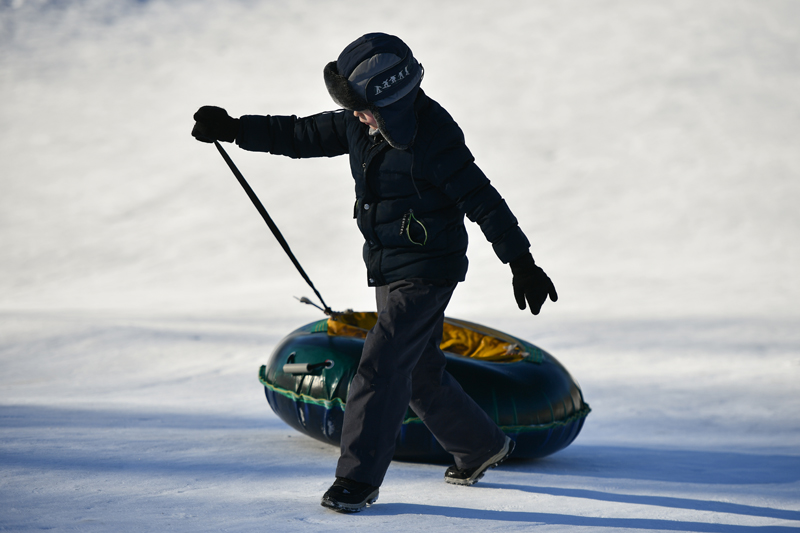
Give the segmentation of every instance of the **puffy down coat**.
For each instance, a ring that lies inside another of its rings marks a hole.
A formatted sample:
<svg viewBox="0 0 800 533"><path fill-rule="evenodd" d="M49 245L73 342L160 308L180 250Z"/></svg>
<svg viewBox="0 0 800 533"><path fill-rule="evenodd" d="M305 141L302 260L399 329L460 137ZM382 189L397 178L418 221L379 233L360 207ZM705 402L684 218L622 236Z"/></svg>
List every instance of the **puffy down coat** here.
<svg viewBox="0 0 800 533"><path fill-rule="evenodd" d="M355 184L354 216L365 239L363 252L369 286L379 286L403 279L418 278L464 281L467 270L467 234L464 225L464 215L478 224L500 260L506 264L528 250L529 243L503 199L474 161L460 128L443 107L420 91L415 102L418 128L413 146L405 151L393 148L379 135L369 135L369 128L348 111L327 112L303 118L292 116L262 116L248 115L241 117L237 145L246 150L267 152L294 158L327 157L349 154L351 169Z"/></svg>

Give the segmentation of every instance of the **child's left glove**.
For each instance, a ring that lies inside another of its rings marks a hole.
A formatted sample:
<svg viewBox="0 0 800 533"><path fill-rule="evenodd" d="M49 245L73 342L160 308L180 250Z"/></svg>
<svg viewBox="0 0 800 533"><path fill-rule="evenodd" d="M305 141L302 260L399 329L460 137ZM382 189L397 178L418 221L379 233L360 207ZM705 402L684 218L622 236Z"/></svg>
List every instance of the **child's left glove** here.
<svg viewBox="0 0 800 533"><path fill-rule="evenodd" d="M548 295L553 303L559 299L553 283L544 271L536 265L531 254L527 252L509 263L514 277L512 282L515 296L519 309L524 310L527 302L533 315L538 315Z"/></svg>

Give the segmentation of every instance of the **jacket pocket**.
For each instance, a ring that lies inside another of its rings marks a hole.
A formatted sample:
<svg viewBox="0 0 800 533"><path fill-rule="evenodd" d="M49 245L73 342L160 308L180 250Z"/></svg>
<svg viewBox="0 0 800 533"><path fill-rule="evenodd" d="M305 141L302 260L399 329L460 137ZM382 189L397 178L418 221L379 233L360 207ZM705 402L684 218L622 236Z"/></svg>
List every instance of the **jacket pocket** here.
<svg viewBox="0 0 800 533"><path fill-rule="evenodd" d="M419 246L426 246L428 239L428 230L423 222L414 215L413 209L410 209L402 218L399 236L404 236L411 244Z"/></svg>

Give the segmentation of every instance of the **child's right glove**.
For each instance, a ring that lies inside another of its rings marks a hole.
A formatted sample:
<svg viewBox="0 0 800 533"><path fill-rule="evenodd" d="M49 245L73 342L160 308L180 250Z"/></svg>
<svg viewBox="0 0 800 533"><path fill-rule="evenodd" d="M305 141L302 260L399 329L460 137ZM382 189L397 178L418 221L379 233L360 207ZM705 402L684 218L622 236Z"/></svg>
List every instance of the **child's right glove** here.
<svg viewBox="0 0 800 533"><path fill-rule="evenodd" d="M527 252L510 262L513 278L512 283L516 300L520 310L524 310L526 306L526 300L533 314L538 315L548 295L553 303L559 299L553 283L544 271L536 265L531 254Z"/></svg>
<svg viewBox="0 0 800 533"><path fill-rule="evenodd" d="M226 110L222 108L214 106L203 106L195 113L193 117L196 122L192 134L198 141L210 143L216 140L228 142L232 142L237 138L239 127L239 120L229 116Z"/></svg>

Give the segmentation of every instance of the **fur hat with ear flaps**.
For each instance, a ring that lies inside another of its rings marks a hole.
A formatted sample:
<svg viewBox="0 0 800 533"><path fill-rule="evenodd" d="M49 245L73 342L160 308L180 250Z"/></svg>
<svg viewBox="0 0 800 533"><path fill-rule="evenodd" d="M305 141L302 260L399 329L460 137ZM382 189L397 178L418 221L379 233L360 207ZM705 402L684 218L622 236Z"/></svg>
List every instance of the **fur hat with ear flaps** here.
<svg viewBox="0 0 800 533"><path fill-rule="evenodd" d="M336 104L346 109L357 111L370 110L375 117L381 134L392 147L403 150L409 148L413 143L417 128L414 104L424 72L421 64L416 61L407 45L397 37L381 33L372 33L360 37L345 48L336 61L328 63L324 69L324 77L327 89Z"/></svg>

